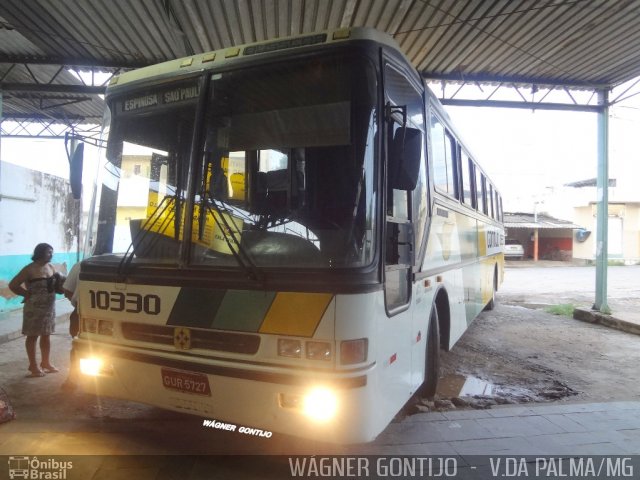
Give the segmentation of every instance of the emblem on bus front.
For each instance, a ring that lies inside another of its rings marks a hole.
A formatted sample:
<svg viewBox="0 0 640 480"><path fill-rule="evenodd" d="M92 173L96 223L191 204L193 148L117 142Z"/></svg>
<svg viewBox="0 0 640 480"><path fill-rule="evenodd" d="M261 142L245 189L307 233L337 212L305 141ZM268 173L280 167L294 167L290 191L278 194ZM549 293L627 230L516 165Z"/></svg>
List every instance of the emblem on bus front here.
<svg viewBox="0 0 640 480"><path fill-rule="evenodd" d="M186 328L179 327L174 329L174 345L177 349L182 350L186 350L190 349L191 338L190 334L190 330Z"/></svg>

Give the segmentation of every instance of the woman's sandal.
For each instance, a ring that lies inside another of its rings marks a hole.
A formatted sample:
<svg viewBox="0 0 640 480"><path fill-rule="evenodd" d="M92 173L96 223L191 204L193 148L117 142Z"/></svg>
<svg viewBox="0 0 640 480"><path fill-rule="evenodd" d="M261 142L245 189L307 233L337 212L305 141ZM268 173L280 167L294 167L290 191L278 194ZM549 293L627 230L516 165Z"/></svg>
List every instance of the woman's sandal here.
<svg viewBox="0 0 640 480"><path fill-rule="evenodd" d="M33 370L29 369L29 371L30 373L26 375L26 378L30 378L43 377L45 376L45 372L39 369Z"/></svg>
<svg viewBox="0 0 640 480"><path fill-rule="evenodd" d="M56 373L59 372L59 369L52 365L47 366L41 365L42 370L43 372L48 374L52 373Z"/></svg>

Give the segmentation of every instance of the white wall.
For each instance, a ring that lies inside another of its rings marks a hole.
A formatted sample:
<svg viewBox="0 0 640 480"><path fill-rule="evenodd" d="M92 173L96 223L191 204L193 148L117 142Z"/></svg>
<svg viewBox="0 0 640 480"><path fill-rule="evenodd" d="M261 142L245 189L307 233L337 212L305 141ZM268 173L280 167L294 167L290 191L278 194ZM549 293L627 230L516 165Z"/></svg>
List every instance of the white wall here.
<svg viewBox="0 0 640 480"><path fill-rule="evenodd" d="M54 257L52 262L59 271L66 272L77 259L77 201L72 198L68 181L59 177L21 167L11 163L0 162L0 311L20 307L20 300L8 288L8 283L19 270L29 262L36 244L44 242L50 244L54 249Z"/></svg>
<svg viewBox="0 0 640 480"><path fill-rule="evenodd" d="M51 244L55 251L64 252L76 251L75 220L75 211L74 201L70 195L69 182L61 178L3 162L0 167L0 255L19 255L32 252L35 244L42 242Z"/></svg>

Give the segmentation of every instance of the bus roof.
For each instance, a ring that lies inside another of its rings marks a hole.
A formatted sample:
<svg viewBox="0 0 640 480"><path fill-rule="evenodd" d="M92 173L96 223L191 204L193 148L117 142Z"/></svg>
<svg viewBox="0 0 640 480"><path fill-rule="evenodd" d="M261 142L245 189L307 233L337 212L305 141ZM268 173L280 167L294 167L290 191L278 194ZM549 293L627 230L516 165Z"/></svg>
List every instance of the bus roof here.
<svg viewBox="0 0 640 480"><path fill-rule="evenodd" d="M210 69L242 59L253 56L262 55L285 50L291 52L308 47L324 44L326 45L357 40L368 40L383 44L402 53L396 42L387 34L371 28L361 27L322 31L317 33L293 36L274 40L250 43L172 60L123 73L113 78L109 84L107 91L118 88L123 85L153 78L166 76L175 73L186 74Z"/></svg>

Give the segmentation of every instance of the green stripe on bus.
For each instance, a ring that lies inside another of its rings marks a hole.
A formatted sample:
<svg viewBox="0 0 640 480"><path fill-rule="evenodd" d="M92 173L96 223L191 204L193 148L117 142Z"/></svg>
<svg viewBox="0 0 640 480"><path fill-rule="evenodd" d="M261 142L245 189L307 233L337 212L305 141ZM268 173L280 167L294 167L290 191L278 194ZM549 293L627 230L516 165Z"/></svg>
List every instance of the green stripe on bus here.
<svg viewBox="0 0 640 480"><path fill-rule="evenodd" d="M214 321L212 327L216 329L241 331L250 332L257 332L276 294L275 292L255 291L229 290L226 294L218 311Z"/></svg>
<svg viewBox="0 0 640 480"><path fill-rule="evenodd" d="M219 290L199 288L182 288L178 296L167 321L167 325L182 326L196 328L210 328L216 316L226 292L226 290Z"/></svg>

